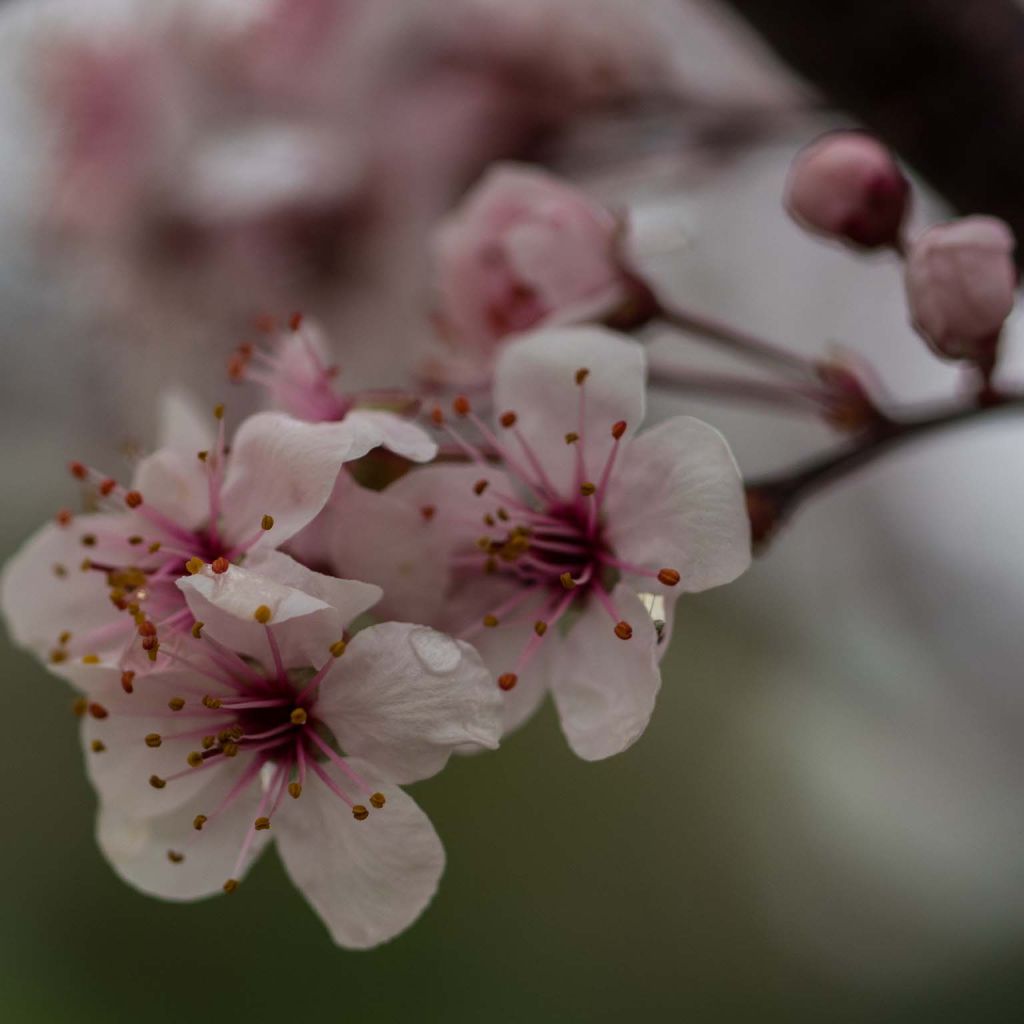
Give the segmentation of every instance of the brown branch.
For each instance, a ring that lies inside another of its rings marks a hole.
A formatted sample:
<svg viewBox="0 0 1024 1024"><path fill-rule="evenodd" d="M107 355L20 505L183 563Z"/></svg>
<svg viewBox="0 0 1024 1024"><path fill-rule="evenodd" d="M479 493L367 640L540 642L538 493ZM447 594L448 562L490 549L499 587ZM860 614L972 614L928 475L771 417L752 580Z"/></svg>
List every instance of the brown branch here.
<svg viewBox="0 0 1024 1024"><path fill-rule="evenodd" d="M754 542L758 545L767 542L804 502L828 486L897 448L935 432L999 412L1024 411L1024 394L1018 393L989 394L981 404L960 405L938 409L896 419L885 418L873 429L834 451L816 457L789 471L757 480L747 481L746 490Z"/></svg>
<svg viewBox="0 0 1024 1024"><path fill-rule="evenodd" d="M725 0L747 19L776 51L832 103L845 110L888 143L961 213L988 213L1003 217L1024 239L1024 150L1016 141L1024 124L1024 10L1013 0Z"/></svg>

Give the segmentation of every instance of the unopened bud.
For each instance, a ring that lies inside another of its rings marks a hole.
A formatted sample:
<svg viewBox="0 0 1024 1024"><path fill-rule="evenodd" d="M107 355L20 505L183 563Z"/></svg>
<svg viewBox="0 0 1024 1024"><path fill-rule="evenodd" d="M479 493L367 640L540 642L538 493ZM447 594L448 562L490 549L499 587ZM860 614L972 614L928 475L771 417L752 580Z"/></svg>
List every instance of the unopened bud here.
<svg viewBox="0 0 1024 1024"><path fill-rule="evenodd" d="M793 159L786 185L784 203L786 210L801 226L812 232L841 240L856 247L871 248L899 244L900 232L909 208L910 186L891 153L881 142L862 132L832 132L812 143Z"/></svg>
<svg viewBox="0 0 1024 1024"><path fill-rule="evenodd" d="M912 245L907 257L906 276L907 297L914 326L937 354L952 359L991 360L1003 325L1014 305L1018 277L1013 257L1016 239L1003 221L991 217L971 216L932 228Z"/></svg>

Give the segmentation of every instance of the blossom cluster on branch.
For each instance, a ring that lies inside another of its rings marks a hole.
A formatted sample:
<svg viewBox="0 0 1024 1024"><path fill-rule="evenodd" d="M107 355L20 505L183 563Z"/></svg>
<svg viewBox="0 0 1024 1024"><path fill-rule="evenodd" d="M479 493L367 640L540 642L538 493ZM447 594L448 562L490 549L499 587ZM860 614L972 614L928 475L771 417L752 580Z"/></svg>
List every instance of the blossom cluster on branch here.
<svg viewBox="0 0 1024 1024"><path fill-rule="evenodd" d="M432 898L443 868L443 848L428 819L401 787L435 775L453 753L495 748L551 695L570 749L588 761L618 755L639 739L653 714L678 597L735 581L801 496L906 438L1017 401L994 382L1000 330L1013 305L1012 237L993 219L973 218L938 227L911 243L904 237L910 187L887 152L863 135L826 136L796 160L786 203L806 227L859 248L889 248L905 256L909 310L935 352L968 363L977 385L964 403L926 418L888 407L861 368L806 357L670 303L624 257L625 220L546 172L510 164L494 168L437 231L437 338L416 388L345 392L323 331L297 313L281 322L265 316L228 362L227 378L263 388L270 408L240 422L229 439L223 405L206 417L172 394L163 446L139 461L128 484L77 461L69 470L82 489L83 511L63 510L28 541L3 572L2 604L12 636L76 689L87 770L100 798L98 841L117 872L141 890L175 900L236 891L260 849L274 836L287 871L343 947L373 947L411 924ZM724 437L689 415L644 426L649 369L644 330L658 320L727 347L774 373L772 380L655 374L655 382L734 399L780 403L819 416L848 438L840 452L772 480L744 484Z"/></svg>

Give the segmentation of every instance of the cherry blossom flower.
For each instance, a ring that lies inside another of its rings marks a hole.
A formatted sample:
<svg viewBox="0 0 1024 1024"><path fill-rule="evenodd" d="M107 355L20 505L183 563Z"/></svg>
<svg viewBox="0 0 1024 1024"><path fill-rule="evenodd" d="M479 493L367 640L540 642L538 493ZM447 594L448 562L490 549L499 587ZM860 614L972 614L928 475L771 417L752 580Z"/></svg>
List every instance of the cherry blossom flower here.
<svg viewBox="0 0 1024 1024"><path fill-rule="evenodd" d="M333 569L383 585L385 613L427 622L473 642L506 692L505 726L511 729L526 719L551 690L570 746L582 757L595 760L623 751L644 732L661 682L658 661L667 645L677 592L697 592L736 579L750 562L750 530L739 473L724 439L710 427L690 417L675 417L636 435L644 414L645 356L640 345L601 327L545 329L508 343L495 372L496 429L487 426L464 396L454 400L454 424L438 410L434 418L472 465L437 465L413 470L379 495L341 478L339 492L309 529ZM300 546L309 543L309 532L295 539ZM471 441L464 425L479 435Z"/></svg>
<svg viewBox="0 0 1024 1024"><path fill-rule="evenodd" d="M437 231L436 247L439 308L437 316L443 340L449 344L453 356L440 356L442 377L471 383L473 374L489 373L501 339L542 325L603 318L623 306L638 288L622 267L617 250L624 227L616 216L558 178L539 169L505 163L492 168Z"/></svg>
<svg viewBox="0 0 1024 1024"><path fill-rule="evenodd" d="M314 574L277 551L261 555L259 572L235 566L220 574L207 564L178 582L197 621L190 634L177 634L160 648L157 669L125 691L121 667L109 661L75 665L70 676L82 692L83 740L91 779L101 797L97 839L112 865L127 882L148 893L181 901L236 889L268 838L275 835L287 871L341 946L367 948L391 938L418 918L435 891L445 861L442 846L428 818L398 786L437 774L455 746L496 747L499 735L498 694L474 649L428 628L392 622L369 627L349 639L344 626L380 598L378 587Z"/></svg>
<svg viewBox="0 0 1024 1024"><path fill-rule="evenodd" d="M341 467L384 441L395 445L407 458L430 459L436 447L421 429L398 420L392 430L384 412L375 420L351 418L342 423L309 424L277 412L260 413L243 422L228 450L221 407L213 440L183 405L173 406L168 444L140 461L129 487L76 461L70 464L71 474L85 485L100 511L75 516L66 510L35 534L5 568L2 583L2 606L15 641L47 659L59 673L72 661L117 651L123 668L148 669L164 636L190 628L193 618L175 583L191 560L211 563L215 572L286 542L315 517L327 500Z"/></svg>

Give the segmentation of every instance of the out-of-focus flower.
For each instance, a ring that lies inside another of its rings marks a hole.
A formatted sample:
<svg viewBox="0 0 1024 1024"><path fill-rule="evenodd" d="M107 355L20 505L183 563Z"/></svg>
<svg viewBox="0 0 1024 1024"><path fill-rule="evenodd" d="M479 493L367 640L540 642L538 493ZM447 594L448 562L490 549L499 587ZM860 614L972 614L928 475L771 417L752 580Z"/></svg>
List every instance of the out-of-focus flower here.
<svg viewBox="0 0 1024 1024"><path fill-rule="evenodd" d="M899 244L901 229L909 209L910 187L890 151L879 141L861 132L835 132L827 134L810 145L794 159L786 185L785 206L792 217L808 230L866 248Z"/></svg>
<svg viewBox="0 0 1024 1024"><path fill-rule="evenodd" d="M375 602L381 591L366 584L320 576L279 553L269 553L257 573L235 566L219 573L207 566L179 582L197 623L191 635L178 635L161 649L158 668L130 694L123 691L121 668L104 662L76 666L70 676L84 695L83 738L90 775L101 797L97 839L120 876L145 892L171 899L195 899L219 891L234 892L268 835L275 835L285 867L340 945L366 949L392 937L417 919L435 891L445 860L440 842L424 812L396 786L435 775L457 745L498 746L498 696L478 655L468 646L425 627L390 622L365 629L346 642L345 625Z"/></svg>
<svg viewBox="0 0 1024 1024"><path fill-rule="evenodd" d="M542 330L508 343L494 374L498 432L490 430L462 396L454 401L456 416L480 433L479 448L439 415L455 445L478 464L471 466L433 466L411 472L380 494L350 489L312 525L334 570L380 583L393 602L385 609L439 626L474 642L506 693L505 726L511 729L529 717L550 689L571 747L582 757L595 760L623 751L643 733L660 687L659 657L667 645L676 593L698 591L734 580L750 563L750 535L740 478L726 443L717 432L691 417L676 417L634 437L644 413L645 364L642 346L599 327ZM357 521L371 524L388 542L370 543L345 525ZM499 456L505 468L496 470L486 454Z"/></svg>
<svg viewBox="0 0 1024 1024"><path fill-rule="evenodd" d="M314 519L328 499L341 467L387 440L387 414L381 413L384 430L374 430L374 420L311 425L274 411L256 415L243 422L228 450L221 409L215 440L183 405L176 405L168 444L139 462L130 488L76 461L69 466L74 477L87 486L100 511L75 516L66 511L36 533L5 568L2 581L2 606L15 640L49 661L59 673L72 662L116 652L124 668L147 669L164 637L188 630L193 619L175 583L195 558L224 572L229 564L284 543ZM421 447L401 449L409 457L431 458L436 446L417 428L400 420L399 438L418 431Z"/></svg>
<svg viewBox="0 0 1024 1024"><path fill-rule="evenodd" d="M344 422L354 435L365 439L371 448L380 445L401 456L417 462L429 461L436 452L436 446L420 428L395 412L418 410L419 400L409 393L394 389L364 390L346 393L338 387L339 367L331 361L323 330L299 314L293 314L286 330L276 331L266 347L245 343L233 354L228 364L229 376L237 382L250 381L264 385L273 406L297 419L309 422Z"/></svg>
<svg viewBox="0 0 1024 1024"><path fill-rule="evenodd" d="M954 359L987 360L993 357L1004 323L1015 305L1018 276L1013 257L1016 244L1012 231L1002 220L985 216L972 216L933 227L914 242L908 253L906 269L906 291L914 326L937 354Z"/></svg>
<svg viewBox="0 0 1024 1024"><path fill-rule="evenodd" d="M604 318L623 306L638 289L622 266L618 246L625 226L610 212L558 178L534 168L505 164L492 168L466 198L462 206L441 224L436 239L438 321L442 337L454 352L456 383L460 363L486 375L497 355L498 343L505 337L543 325Z"/></svg>

